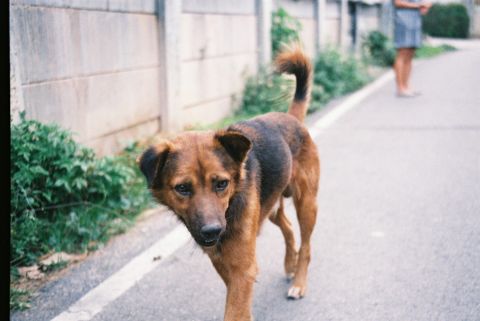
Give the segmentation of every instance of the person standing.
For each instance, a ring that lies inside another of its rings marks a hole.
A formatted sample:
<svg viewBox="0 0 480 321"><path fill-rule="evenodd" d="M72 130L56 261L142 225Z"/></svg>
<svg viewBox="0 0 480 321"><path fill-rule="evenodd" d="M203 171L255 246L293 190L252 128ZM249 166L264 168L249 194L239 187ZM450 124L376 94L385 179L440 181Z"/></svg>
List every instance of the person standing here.
<svg viewBox="0 0 480 321"><path fill-rule="evenodd" d="M395 9L394 19L394 44L397 52L394 64L394 68L396 77L397 96L402 97L414 97L420 93L413 91L410 87L409 82L412 66L412 61L415 53L415 49L421 47L422 37L422 20L421 15L426 14L432 5L431 3L419 0L393 0Z"/></svg>

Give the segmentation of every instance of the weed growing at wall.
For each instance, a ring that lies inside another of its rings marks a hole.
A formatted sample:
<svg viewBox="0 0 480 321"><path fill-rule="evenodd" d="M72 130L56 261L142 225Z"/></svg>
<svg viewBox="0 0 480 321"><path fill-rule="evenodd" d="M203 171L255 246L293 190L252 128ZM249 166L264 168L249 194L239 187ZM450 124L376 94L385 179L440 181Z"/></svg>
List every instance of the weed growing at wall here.
<svg viewBox="0 0 480 321"><path fill-rule="evenodd" d="M338 51L331 49L327 49L317 56L314 62L314 74L312 96L312 108L309 109L313 111L319 108L333 98L346 94L358 89L371 80L366 70L358 60L350 56L342 56Z"/></svg>
<svg viewBox="0 0 480 321"><path fill-rule="evenodd" d="M282 76L274 73L266 69L262 69L257 75L248 78L246 82L239 111L237 113L238 116L245 116L247 117L262 114L273 111L285 112L288 110L289 102L289 94L292 90L294 85L294 80L289 80Z"/></svg>
<svg viewBox="0 0 480 321"><path fill-rule="evenodd" d="M393 66L395 59L396 52L392 42L386 35L379 31L371 31L363 37L362 42L362 52L367 62L377 66L388 67Z"/></svg>
<svg viewBox="0 0 480 321"><path fill-rule="evenodd" d="M97 159L92 150L81 146L72 139L72 134L56 125L46 125L34 120L25 120L23 116L20 123L11 127L11 249L10 260L12 267L33 264L38 257L53 250L58 251L75 252L84 251L96 244L106 241L111 235L125 230L139 212L151 204L150 196L145 187L144 180L135 163L136 152L134 146L121 156Z"/></svg>
<svg viewBox="0 0 480 321"><path fill-rule="evenodd" d="M287 11L282 8L280 8L272 13L271 39L272 45L272 57L275 57L281 49L283 44L289 44L300 40L299 34L302 28L301 24L299 20L289 15Z"/></svg>

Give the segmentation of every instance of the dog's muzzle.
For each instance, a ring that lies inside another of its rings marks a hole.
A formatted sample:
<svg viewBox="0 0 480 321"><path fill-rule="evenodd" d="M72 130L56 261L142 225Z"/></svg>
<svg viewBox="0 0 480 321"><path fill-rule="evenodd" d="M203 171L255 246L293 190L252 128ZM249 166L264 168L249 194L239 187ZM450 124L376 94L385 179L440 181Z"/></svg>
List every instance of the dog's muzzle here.
<svg viewBox="0 0 480 321"><path fill-rule="evenodd" d="M218 224L207 224L209 225L204 225L200 230L200 235L201 239L199 243L203 246L212 246L216 244L220 237L220 235L223 231L222 225Z"/></svg>

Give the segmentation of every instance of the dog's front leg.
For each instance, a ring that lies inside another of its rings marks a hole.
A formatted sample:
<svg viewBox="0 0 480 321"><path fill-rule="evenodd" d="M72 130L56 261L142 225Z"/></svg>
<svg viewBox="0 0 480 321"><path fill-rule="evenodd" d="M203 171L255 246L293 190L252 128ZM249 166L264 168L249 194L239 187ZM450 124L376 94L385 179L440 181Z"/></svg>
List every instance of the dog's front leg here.
<svg viewBox="0 0 480 321"><path fill-rule="evenodd" d="M233 273L229 283L227 286L227 294L224 320L227 321L242 320L249 321L253 320L251 309L253 293L253 287L254 279L250 275L250 273L239 273Z"/></svg>
<svg viewBox="0 0 480 321"><path fill-rule="evenodd" d="M255 254L255 236L252 241L244 243L238 241L227 241L222 246L221 252L209 255L215 268L224 281L227 287L227 294L224 321L248 321L253 320L251 310L253 291L253 286L257 272L257 268Z"/></svg>

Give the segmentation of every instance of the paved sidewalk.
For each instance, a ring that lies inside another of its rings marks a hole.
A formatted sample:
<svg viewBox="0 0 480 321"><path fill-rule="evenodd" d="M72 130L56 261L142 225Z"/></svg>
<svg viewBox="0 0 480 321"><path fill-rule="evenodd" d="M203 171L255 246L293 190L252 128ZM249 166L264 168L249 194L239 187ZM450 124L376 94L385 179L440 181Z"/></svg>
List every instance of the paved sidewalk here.
<svg viewBox="0 0 480 321"><path fill-rule="evenodd" d="M413 71L413 85L423 94L416 98L396 98L392 80L343 116L316 138L322 162L318 220L312 243L313 251L307 296L299 301L286 301L285 296L288 286L283 276L283 239L278 228L267 222L258 240L258 257L260 272L256 285L253 310L256 320L476 320L480 314L480 166L480 50L472 49L449 53L417 64ZM132 320L223 320L225 288L205 255L191 241L165 260L118 298L87 320L103 321ZM43 288L30 310L13 314L12 320L49 320L58 315L142 251L167 233L175 223L161 215L153 215L131 233L117 238L108 248L76 267L64 278ZM287 213L294 222L294 213Z"/></svg>

